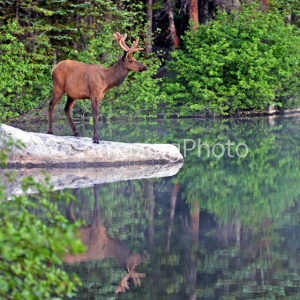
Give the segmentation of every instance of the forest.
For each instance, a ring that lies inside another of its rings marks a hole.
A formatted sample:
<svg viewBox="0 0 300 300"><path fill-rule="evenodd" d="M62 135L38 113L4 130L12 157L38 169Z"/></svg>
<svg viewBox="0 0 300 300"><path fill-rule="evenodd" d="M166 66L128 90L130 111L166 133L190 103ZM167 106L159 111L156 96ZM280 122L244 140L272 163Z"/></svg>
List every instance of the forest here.
<svg viewBox="0 0 300 300"><path fill-rule="evenodd" d="M9 140L4 148L0 147L0 220L0 298L7 299L81 299L91 291L102 299L115 299L115 289L126 272L114 261L82 262L72 265L64 264L62 258L66 253L79 254L85 250L79 239L74 239L77 229L90 224L92 208L100 205L101 219L109 235L126 243L132 253L149 249L150 256L138 271L146 274L141 287L129 287L134 292L122 294L129 299L173 299L182 294L182 299L222 299L282 298L295 300L300 293L299 254L299 169L299 118L232 118L227 120L211 118L176 118L195 116L233 116L261 111L273 104L279 111L300 106L300 0L74 0L0 0L0 123L29 120L18 125L30 131L46 132L47 112L52 93L51 71L60 61L70 59L90 64L100 64L105 67L112 66L124 53L113 37L113 33L127 34L126 44L130 47L137 39L144 50L135 53L134 57L149 68L145 73L130 73L122 85L109 91L100 104L101 132L107 141L135 143L169 144L201 139L209 148L230 142L247 144L250 150L246 157L200 156L197 148L189 152L179 173L172 177L106 183L96 188L55 191L44 171L44 180L37 182L30 176L21 182L22 194L12 195L2 181L13 183L16 179L14 170L5 170L11 147L23 147L22 143ZM80 122L91 117L91 101L76 101L73 111L81 136L92 136L92 122ZM71 135L64 114L65 98L55 110L56 127L62 136ZM71 223L65 217L67 204L73 202L77 222ZM109 118L121 119L110 123ZM31 189L38 192L27 195Z"/></svg>
<svg viewBox="0 0 300 300"><path fill-rule="evenodd" d="M154 117L160 114L167 116L188 116L217 114L230 115L248 111L260 111L272 103L279 109L294 107L299 100L300 40L299 30L300 0L262 0L258 1L224 0L141 0L119 1L114 0L76 1L58 0L44 1L18 0L16 1L0 1L0 71L1 75L0 88L0 120L8 122L22 116L34 115L41 116L45 115L52 93L51 70L59 62L65 59L70 59L93 64L100 64L106 67L115 63L122 53L111 35L116 32L128 35L126 43L130 46L135 39L140 38L140 45L145 49L139 54L135 54L136 58L148 66L148 71L144 74L131 74L121 86L110 91L102 101L100 109L102 117ZM90 116L90 101L77 101L74 108L75 116L82 118Z"/></svg>

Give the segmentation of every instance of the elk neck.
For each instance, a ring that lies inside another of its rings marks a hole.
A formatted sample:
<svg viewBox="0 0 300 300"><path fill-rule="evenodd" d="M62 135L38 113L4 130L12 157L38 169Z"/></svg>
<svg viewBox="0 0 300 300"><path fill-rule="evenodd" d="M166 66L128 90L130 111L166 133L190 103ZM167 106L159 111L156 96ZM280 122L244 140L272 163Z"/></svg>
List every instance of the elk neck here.
<svg viewBox="0 0 300 300"><path fill-rule="evenodd" d="M107 86L106 90L110 89L110 88L118 86L122 84L125 79L128 75L128 71L129 72L127 68L125 68L124 62L121 57L116 64L111 67L106 68L106 74Z"/></svg>

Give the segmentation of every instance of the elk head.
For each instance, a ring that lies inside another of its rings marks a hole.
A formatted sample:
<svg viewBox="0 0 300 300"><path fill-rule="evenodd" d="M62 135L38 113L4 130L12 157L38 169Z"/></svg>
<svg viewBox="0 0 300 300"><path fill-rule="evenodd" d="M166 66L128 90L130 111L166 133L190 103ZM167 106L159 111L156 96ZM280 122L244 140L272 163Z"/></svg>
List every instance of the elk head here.
<svg viewBox="0 0 300 300"><path fill-rule="evenodd" d="M125 43L125 39L127 38L127 34L126 33L123 37L118 31L116 34L112 34L118 43L120 47L124 50L124 54L122 58L125 68L132 71L137 72L145 72L147 69L147 67L135 59L133 58L132 54L137 51L143 50L143 48L138 48L138 45L139 39L133 42L133 44L130 49Z"/></svg>

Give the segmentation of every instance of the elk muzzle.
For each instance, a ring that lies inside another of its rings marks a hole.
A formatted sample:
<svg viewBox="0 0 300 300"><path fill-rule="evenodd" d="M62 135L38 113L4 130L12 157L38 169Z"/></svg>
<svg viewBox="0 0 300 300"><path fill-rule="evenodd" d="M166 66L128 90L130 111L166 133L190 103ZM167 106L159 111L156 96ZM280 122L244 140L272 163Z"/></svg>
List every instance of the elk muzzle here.
<svg viewBox="0 0 300 300"><path fill-rule="evenodd" d="M143 65L140 69L139 72L146 72L148 68L147 67Z"/></svg>

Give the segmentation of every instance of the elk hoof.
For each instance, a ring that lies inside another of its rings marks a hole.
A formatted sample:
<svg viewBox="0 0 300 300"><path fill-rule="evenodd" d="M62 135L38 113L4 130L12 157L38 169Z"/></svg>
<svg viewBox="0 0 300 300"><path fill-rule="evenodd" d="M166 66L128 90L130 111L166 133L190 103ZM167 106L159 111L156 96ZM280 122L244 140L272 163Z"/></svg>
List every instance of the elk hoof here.
<svg viewBox="0 0 300 300"><path fill-rule="evenodd" d="M97 137L93 137L93 142L97 144L102 143L101 137L98 135Z"/></svg>
<svg viewBox="0 0 300 300"><path fill-rule="evenodd" d="M77 132L75 132L74 135L76 137L80 137L80 134Z"/></svg>
<svg viewBox="0 0 300 300"><path fill-rule="evenodd" d="M48 130L47 134L48 133L49 134L53 134L53 131L52 130Z"/></svg>
<svg viewBox="0 0 300 300"><path fill-rule="evenodd" d="M100 141L98 137L97 138L93 138L93 142L97 144L99 144Z"/></svg>

